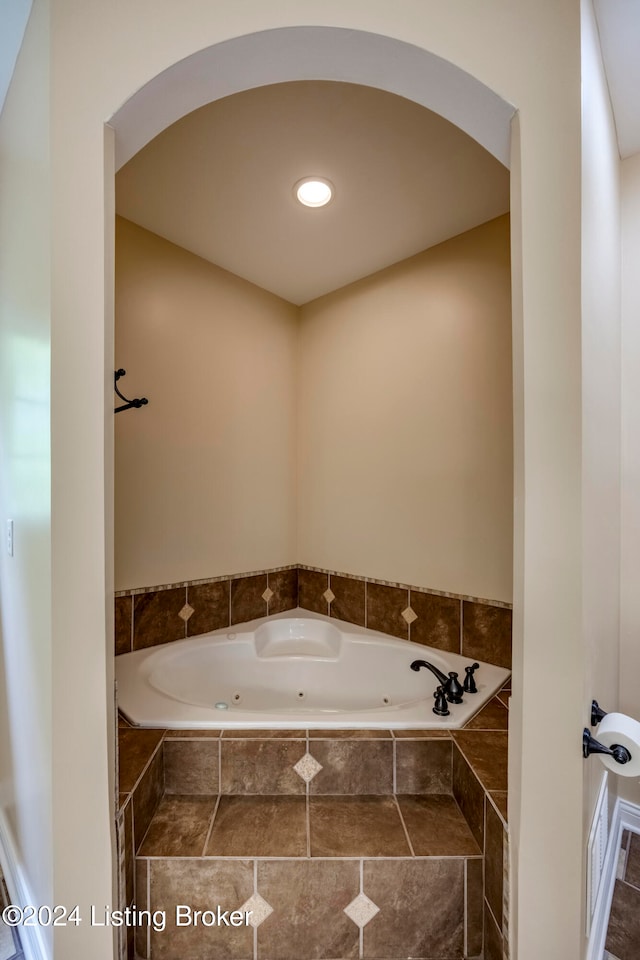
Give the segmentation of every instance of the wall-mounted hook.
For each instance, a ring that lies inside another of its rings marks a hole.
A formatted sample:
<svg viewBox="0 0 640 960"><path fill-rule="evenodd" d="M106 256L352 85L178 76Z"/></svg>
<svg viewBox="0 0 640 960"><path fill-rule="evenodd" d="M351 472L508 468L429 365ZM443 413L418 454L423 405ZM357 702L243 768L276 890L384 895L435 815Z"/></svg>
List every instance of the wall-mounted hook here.
<svg viewBox="0 0 640 960"><path fill-rule="evenodd" d="M126 374L126 370L120 368L114 372L114 389L119 398L126 402L123 404L115 408L114 412L117 413L132 408L139 408L144 405L148 404L148 399L143 397L129 400L121 393L116 384L117 384L118 380Z"/></svg>

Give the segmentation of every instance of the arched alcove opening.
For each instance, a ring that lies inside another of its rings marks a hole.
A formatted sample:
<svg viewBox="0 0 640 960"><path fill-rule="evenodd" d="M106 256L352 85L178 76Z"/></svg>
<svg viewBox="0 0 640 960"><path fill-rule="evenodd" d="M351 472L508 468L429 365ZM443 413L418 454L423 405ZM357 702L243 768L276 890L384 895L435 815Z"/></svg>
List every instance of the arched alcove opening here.
<svg viewBox="0 0 640 960"><path fill-rule="evenodd" d="M510 166L510 124L515 108L487 86L457 66L426 50L391 37L338 28L301 26L270 30L235 38L197 52L173 65L151 80L129 98L107 122L115 129L116 171L157 134L183 116L209 102L250 88L293 80L336 80L376 87L407 98L441 115L475 139L506 166Z"/></svg>
<svg viewBox="0 0 640 960"><path fill-rule="evenodd" d="M210 102L250 88L303 79L337 80L375 87L403 96L443 116L469 134L505 165L509 166L510 130L513 107L475 79L444 60L416 47L386 37L334 29L305 27L271 31L231 40L188 57L149 82L114 114L110 121L116 136L116 166L120 168L156 135L189 112Z"/></svg>

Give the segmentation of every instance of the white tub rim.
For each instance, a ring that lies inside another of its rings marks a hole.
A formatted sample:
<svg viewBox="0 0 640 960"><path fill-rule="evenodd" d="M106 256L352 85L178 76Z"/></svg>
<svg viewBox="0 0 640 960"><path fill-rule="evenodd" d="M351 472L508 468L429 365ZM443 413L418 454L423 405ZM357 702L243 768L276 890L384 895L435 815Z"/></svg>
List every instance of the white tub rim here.
<svg viewBox="0 0 640 960"><path fill-rule="evenodd" d="M415 659L425 659L443 668L457 669L460 673L464 665L474 662L471 658L440 650L298 607L280 613L220 628L214 631L120 655L116 659L116 675L119 685L119 706L126 720L136 726L177 730L300 730L303 737L306 730L362 729L383 730L403 729L450 730L462 728L477 714L504 685L511 674L509 670L482 661L478 677L481 695L466 698L466 707L450 705L451 715L442 719L432 713L432 694L438 680L426 670L420 672L425 693L421 708L395 707L389 706L376 710L330 713L317 717L306 714L299 716L268 713L258 717L253 711L215 711L213 707L192 707L183 702L182 710L167 704L164 715L157 711L162 709L156 695L147 696L145 709L131 709L131 678L124 665L132 665L131 671L136 673L138 689L158 661L169 653L175 655L186 649L221 644L256 633L262 626L284 620L318 621L333 627L351 642L365 642L369 645L403 649Z"/></svg>

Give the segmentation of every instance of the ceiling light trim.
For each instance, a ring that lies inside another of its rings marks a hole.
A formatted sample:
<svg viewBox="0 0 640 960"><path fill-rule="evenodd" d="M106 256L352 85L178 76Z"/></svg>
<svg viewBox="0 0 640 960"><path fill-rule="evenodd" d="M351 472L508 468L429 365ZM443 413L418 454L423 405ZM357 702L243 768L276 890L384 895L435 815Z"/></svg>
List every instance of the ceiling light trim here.
<svg viewBox="0 0 640 960"><path fill-rule="evenodd" d="M299 203L308 208L316 209L327 206L333 199L335 195L335 189L333 184L328 179L317 176L307 176L297 181L294 185L294 195Z"/></svg>

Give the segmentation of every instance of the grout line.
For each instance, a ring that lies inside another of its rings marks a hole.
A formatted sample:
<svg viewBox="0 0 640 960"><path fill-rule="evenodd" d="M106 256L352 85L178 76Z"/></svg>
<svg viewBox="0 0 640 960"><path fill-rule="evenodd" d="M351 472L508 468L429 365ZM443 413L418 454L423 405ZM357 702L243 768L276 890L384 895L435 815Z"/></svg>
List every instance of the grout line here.
<svg viewBox="0 0 640 960"><path fill-rule="evenodd" d="M406 837L410 852L412 857L416 856L403 815L397 797L394 792L393 797L400 820L404 830L405 836Z"/></svg>
<svg viewBox="0 0 640 960"><path fill-rule="evenodd" d="M626 880L623 879L618 881L620 883L624 885L624 886L628 886L631 890L638 892L640 891L640 888L638 887Z"/></svg>
<svg viewBox="0 0 640 960"><path fill-rule="evenodd" d="M359 930L359 956L360 960L362 960L364 953L364 947L363 943L364 935L364 927L360 925ZM359 871L360 879L360 894L364 894L363 873L363 859L360 859L360 867Z"/></svg>
<svg viewBox="0 0 640 960"><path fill-rule="evenodd" d="M464 956L468 957L468 913L467 908L468 892L467 869L467 862L465 858L463 870L463 897L464 895L463 908L464 923L463 932L463 942Z"/></svg>
<svg viewBox="0 0 640 960"><path fill-rule="evenodd" d="M203 849L202 856L203 858L206 854L207 847L212 833L213 826L220 802L221 798L221 794L219 792L210 821L204 844Z"/></svg>
<svg viewBox="0 0 640 960"><path fill-rule="evenodd" d="M490 792L490 788L485 786L481 778L477 773L473 764L469 759L458 741L454 738L452 738L452 742L457 748L468 766L470 771L477 781L484 793L486 794ZM492 789L496 792L508 792L503 790ZM507 733L507 731L497 731L500 732Z"/></svg>
<svg viewBox="0 0 640 960"><path fill-rule="evenodd" d="M365 608L364 612L365 628L367 627L368 619L368 581L366 578L364 582L365 590Z"/></svg>
<svg viewBox="0 0 640 960"><path fill-rule="evenodd" d="M488 910L495 924L501 939L504 939L502 932L502 925L498 923L496 919L490 904L485 895L484 900L484 904Z"/></svg>
<svg viewBox="0 0 640 960"><path fill-rule="evenodd" d="M460 599L460 613L459 618L460 624L459 651L461 656L463 652L463 601L464 600Z"/></svg>
<svg viewBox="0 0 640 960"><path fill-rule="evenodd" d="M222 791L222 732L221 730L220 737L218 740L218 789L219 795Z"/></svg>
<svg viewBox="0 0 640 960"><path fill-rule="evenodd" d="M485 792L483 796L483 844L482 853L486 861L487 853L487 793Z"/></svg>
<svg viewBox="0 0 640 960"><path fill-rule="evenodd" d="M164 733L156 746L135 782L128 794L133 802L133 795L136 789L137 789L159 750L163 746L164 740ZM163 777L164 775L164 763L163 765ZM164 778L163 780L163 790L164 788Z"/></svg>
<svg viewBox="0 0 640 960"><path fill-rule="evenodd" d="M146 904L147 910L151 911L150 888L151 884L150 880L151 868L151 864L149 859L147 859L146 879L147 891L147 902ZM150 941L151 927L150 923L147 928L146 939L147 943L146 948L146 957L151 958L151 946Z"/></svg>
<svg viewBox="0 0 640 960"><path fill-rule="evenodd" d="M397 779L396 767L397 763L397 741L395 737L392 737L392 774L393 776L392 789L394 797L396 793Z"/></svg>
<svg viewBox="0 0 640 960"><path fill-rule="evenodd" d="M254 960L257 960L258 956L258 947L257 943L258 931L258 927L253 927L253 952ZM257 876L257 869L258 861L254 857L253 864L254 897L258 895Z"/></svg>
<svg viewBox="0 0 640 960"><path fill-rule="evenodd" d="M184 620L184 637L187 638L188 636L188 620ZM188 603L188 588L189 590L188 583L185 587L185 605L189 604Z"/></svg>
<svg viewBox="0 0 640 960"><path fill-rule="evenodd" d="M310 841L310 781L306 780L305 783L305 811L306 833L306 854L307 858L311 858ZM306 754L310 754L310 739L309 735L310 731L305 729L306 741Z"/></svg>
<svg viewBox="0 0 640 960"><path fill-rule="evenodd" d="M452 744L450 754L450 785L451 795L454 795L453 787L454 777L454 752L453 741L451 741Z"/></svg>
<svg viewBox="0 0 640 960"><path fill-rule="evenodd" d="M417 861L457 861L465 859L472 859L481 862L483 858L480 854L468 855L461 854L441 855L424 854L413 857L408 855L388 856L366 855L367 862L407 862L413 859ZM177 856L169 857L157 853L156 855L145 855L144 859L166 863L182 862L191 863L197 861L216 862L221 861L230 862L241 861L245 862L253 858L249 855L206 855L201 857L193 856ZM312 858L313 862L353 862L358 860L359 856L355 854L348 856L320 856ZM260 855L259 860L263 862L302 862L307 857L277 856Z"/></svg>
<svg viewBox="0 0 640 960"><path fill-rule="evenodd" d="M134 609L135 603L133 595L131 598L131 619L130 642L130 652L133 652L134 648Z"/></svg>

